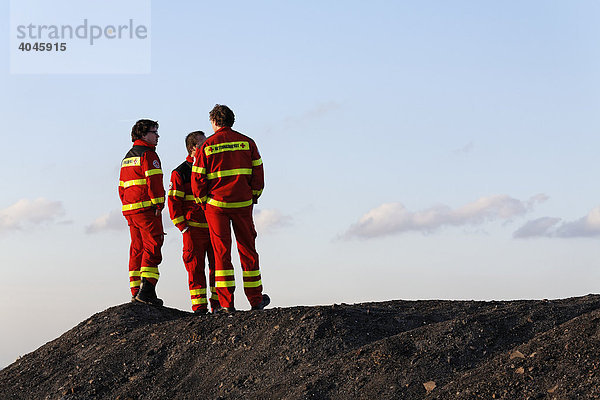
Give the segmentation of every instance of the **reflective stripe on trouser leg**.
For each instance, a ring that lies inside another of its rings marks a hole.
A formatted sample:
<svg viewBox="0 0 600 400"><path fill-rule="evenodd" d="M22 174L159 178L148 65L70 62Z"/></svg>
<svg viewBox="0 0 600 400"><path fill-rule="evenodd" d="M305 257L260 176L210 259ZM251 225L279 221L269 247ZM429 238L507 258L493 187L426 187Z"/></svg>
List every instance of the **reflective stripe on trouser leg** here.
<svg viewBox="0 0 600 400"><path fill-rule="evenodd" d="M229 216L217 207L207 205L205 209L206 218L209 225L210 238L214 252L215 278L215 285L218 295L221 307L234 307L234 302L235 281L233 273L233 265L231 261L231 247L232 243L230 221Z"/></svg>
<svg viewBox="0 0 600 400"><path fill-rule="evenodd" d="M164 240L162 220L161 216L155 216L155 210L151 209L140 213L129 215L128 218L136 227L141 237L143 247L143 251L141 263L142 271L142 278L146 278L151 284L156 284L158 279L158 271L148 271L148 276L144 275L143 267L153 268L157 268L162 260L161 248Z"/></svg>
<svg viewBox="0 0 600 400"><path fill-rule="evenodd" d="M257 235L252 218L252 207L250 207L242 212L232 213L231 215L233 230L235 234L241 265L243 270L244 290L246 296L251 306L255 306L261 303L262 299L262 292L263 288L259 268L259 256L255 248L255 240Z"/></svg>
<svg viewBox="0 0 600 400"><path fill-rule="evenodd" d="M199 309L204 309L208 308L206 306L208 302L206 296L206 288L201 288L203 289L190 289L190 294L191 298L192 308L195 311Z"/></svg>
<svg viewBox="0 0 600 400"><path fill-rule="evenodd" d="M129 263L128 267L129 271L129 278L131 295L134 296L138 293L141 281L141 274L140 270L144 251L142 238L139 230L134 223L130 216L126 216L130 230L131 243L129 253Z"/></svg>
<svg viewBox="0 0 600 400"><path fill-rule="evenodd" d="M209 235L206 229L189 228L183 235L183 259L185 267L188 273L188 284L190 292L193 311L207 308L207 289L205 273L205 258L207 251L210 247Z"/></svg>

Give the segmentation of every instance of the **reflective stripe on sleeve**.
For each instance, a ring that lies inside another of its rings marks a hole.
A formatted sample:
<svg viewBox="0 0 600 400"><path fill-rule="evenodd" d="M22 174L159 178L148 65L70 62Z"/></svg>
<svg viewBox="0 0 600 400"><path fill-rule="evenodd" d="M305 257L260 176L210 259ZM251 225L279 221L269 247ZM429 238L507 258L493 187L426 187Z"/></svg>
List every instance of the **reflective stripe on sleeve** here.
<svg viewBox="0 0 600 400"><path fill-rule="evenodd" d="M160 198L155 198L151 199L152 204L160 204L165 202L165 198L163 197L158 197Z"/></svg>
<svg viewBox="0 0 600 400"><path fill-rule="evenodd" d="M200 223L189 221L188 220L188 225L194 227L204 228L208 228L208 223Z"/></svg>
<svg viewBox="0 0 600 400"><path fill-rule="evenodd" d="M193 298L191 299L192 305L198 305L207 304L208 302L208 300L204 297L200 298Z"/></svg>
<svg viewBox="0 0 600 400"><path fill-rule="evenodd" d="M121 181L120 180L119 186L125 188L127 188L131 186L142 185L146 185L146 183L147 183L145 179L135 179L137 180Z"/></svg>
<svg viewBox="0 0 600 400"><path fill-rule="evenodd" d="M259 160L252 160L252 166L258 166L263 164L262 159L257 159Z"/></svg>
<svg viewBox="0 0 600 400"><path fill-rule="evenodd" d="M139 270L137 271L129 271L129 276L132 277L137 277L141 276L141 272Z"/></svg>
<svg viewBox="0 0 600 400"><path fill-rule="evenodd" d="M262 285L262 281L260 280L256 281L244 281L244 287L257 287Z"/></svg>
<svg viewBox="0 0 600 400"><path fill-rule="evenodd" d="M200 174L206 174L206 169L203 167L192 166L192 172Z"/></svg>
<svg viewBox="0 0 600 400"><path fill-rule="evenodd" d="M145 202L141 202L123 205L122 207L122 211L128 211L152 206L152 202L150 201L143 201Z"/></svg>
<svg viewBox="0 0 600 400"><path fill-rule="evenodd" d="M171 196L183 198L185 197L185 192L171 189L168 193L168 196Z"/></svg>
<svg viewBox="0 0 600 400"><path fill-rule="evenodd" d="M190 291L190 295L194 296L195 295L202 295L207 293L207 292L206 288L203 288L199 289L191 289Z"/></svg>
<svg viewBox="0 0 600 400"><path fill-rule="evenodd" d="M151 169L146 171L145 172L145 176L148 177L154 175L163 174L162 169Z"/></svg>
<svg viewBox="0 0 600 400"><path fill-rule="evenodd" d="M254 196L260 196L262 194L263 190L262 189L260 190L253 190L252 193Z"/></svg>
<svg viewBox="0 0 600 400"><path fill-rule="evenodd" d="M208 198L207 203L208 204L219 207L224 208L238 208L250 206L253 204L253 200L251 200L240 202L224 202L215 200L211 198Z"/></svg>
<svg viewBox="0 0 600 400"><path fill-rule="evenodd" d="M251 175L252 173L252 169L241 168L239 169L235 169L218 171L211 173L207 174L207 179L214 179L222 177L232 176L243 175Z"/></svg>
<svg viewBox="0 0 600 400"><path fill-rule="evenodd" d="M243 271L243 277L253 277L260 276L260 270L256 270L252 271Z"/></svg>
<svg viewBox="0 0 600 400"><path fill-rule="evenodd" d="M179 216L181 217L178 217L174 219L172 219L173 224L176 225L184 221L185 221L185 217L183 216Z"/></svg>

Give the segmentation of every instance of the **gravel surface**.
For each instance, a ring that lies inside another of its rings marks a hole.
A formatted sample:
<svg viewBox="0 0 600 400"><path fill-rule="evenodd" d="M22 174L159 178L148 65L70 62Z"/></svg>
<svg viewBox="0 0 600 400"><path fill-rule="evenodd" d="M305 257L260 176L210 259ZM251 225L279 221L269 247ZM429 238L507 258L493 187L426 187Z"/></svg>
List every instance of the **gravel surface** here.
<svg viewBox="0 0 600 400"><path fill-rule="evenodd" d="M600 324L600 295L547 301L401 301L313 307L278 308L261 311L238 312L232 315L196 315L175 309L131 303L116 306L94 315L69 331L0 371L0 398L9 399L271 399L600 399Z"/></svg>

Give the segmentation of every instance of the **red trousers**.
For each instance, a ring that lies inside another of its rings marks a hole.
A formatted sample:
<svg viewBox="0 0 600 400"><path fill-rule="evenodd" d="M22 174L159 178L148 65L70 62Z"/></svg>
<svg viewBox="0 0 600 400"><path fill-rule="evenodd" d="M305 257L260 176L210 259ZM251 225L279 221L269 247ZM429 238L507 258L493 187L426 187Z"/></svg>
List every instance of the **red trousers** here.
<svg viewBox="0 0 600 400"><path fill-rule="evenodd" d="M141 278L145 278L155 286L159 278L158 266L162 260L161 248L164 240L164 233L161 215L156 216L154 208L140 213L125 216L129 224L131 239L129 265L129 277L132 296L135 296L139 290L141 282Z"/></svg>
<svg viewBox="0 0 600 400"><path fill-rule="evenodd" d="M214 253L212 248L208 229L197 227L190 227L187 231L183 233L183 259L185 267L188 273L188 281L193 311L207 309L207 285L205 271L205 258L208 257L209 273L209 282L211 294L210 300L211 308L215 308L219 303L215 287L215 264Z"/></svg>
<svg viewBox="0 0 600 400"><path fill-rule="evenodd" d="M258 254L255 248L255 240L257 235L252 218L252 206L234 209L229 209L206 205L205 214L209 227L211 240L215 255L215 273L216 287L221 307L233 307L235 284L234 271L231 259L231 250L232 244L231 227L233 227L243 272L244 291L251 306L256 306L262 302L262 285Z"/></svg>

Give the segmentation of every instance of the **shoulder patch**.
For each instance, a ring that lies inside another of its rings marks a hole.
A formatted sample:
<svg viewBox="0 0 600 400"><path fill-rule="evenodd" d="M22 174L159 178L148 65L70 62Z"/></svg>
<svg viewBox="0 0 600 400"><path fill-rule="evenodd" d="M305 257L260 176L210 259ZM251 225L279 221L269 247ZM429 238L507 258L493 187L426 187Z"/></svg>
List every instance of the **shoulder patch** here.
<svg viewBox="0 0 600 400"><path fill-rule="evenodd" d="M171 190L173 186L173 183L171 182L169 182L169 190Z"/></svg>
<svg viewBox="0 0 600 400"><path fill-rule="evenodd" d="M154 160L153 162L153 166L158 169L160 168L160 164L158 160Z"/></svg>

